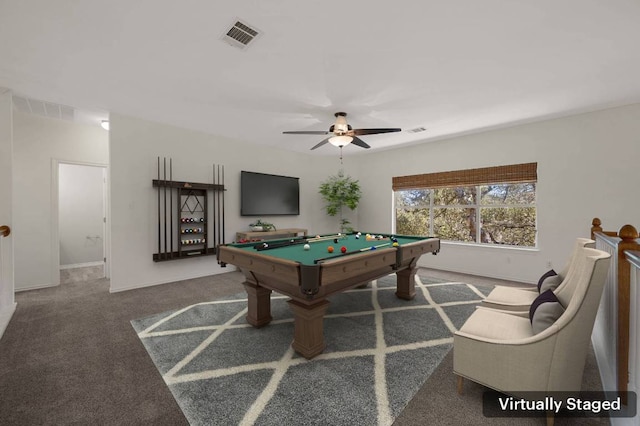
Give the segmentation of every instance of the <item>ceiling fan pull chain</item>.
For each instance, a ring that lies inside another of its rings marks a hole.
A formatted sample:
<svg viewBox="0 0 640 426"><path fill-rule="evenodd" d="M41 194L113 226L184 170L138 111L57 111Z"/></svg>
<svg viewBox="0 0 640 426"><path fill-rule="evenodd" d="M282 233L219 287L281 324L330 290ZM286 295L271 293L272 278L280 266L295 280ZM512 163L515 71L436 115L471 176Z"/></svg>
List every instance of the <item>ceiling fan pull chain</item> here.
<svg viewBox="0 0 640 426"><path fill-rule="evenodd" d="M343 148L342 146L338 147L340 148L340 161L342 165L343 163Z"/></svg>

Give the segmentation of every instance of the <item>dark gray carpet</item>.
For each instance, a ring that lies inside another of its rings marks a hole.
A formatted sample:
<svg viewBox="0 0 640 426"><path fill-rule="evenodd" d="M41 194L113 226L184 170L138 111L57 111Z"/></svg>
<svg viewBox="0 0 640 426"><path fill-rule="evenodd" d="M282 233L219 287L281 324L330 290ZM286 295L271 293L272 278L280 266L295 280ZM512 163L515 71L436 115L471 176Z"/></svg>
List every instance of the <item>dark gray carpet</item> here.
<svg viewBox="0 0 640 426"><path fill-rule="evenodd" d="M293 319L284 297L273 293L272 298L272 324L258 329L246 324L246 302L245 293L164 313L131 322L191 425L231 424L288 425L322 424L331 425L390 425L451 349L453 333L473 311L484 294L475 286L459 283L445 283L425 277L417 280L417 294L413 301L400 300L395 295L395 275L375 281L369 288L352 290L332 297L324 323L326 346L324 353L309 361L292 351Z"/></svg>
<svg viewBox="0 0 640 426"><path fill-rule="evenodd" d="M131 325L130 321L204 301L216 300L242 291L242 273L232 272L113 294L109 293L109 281L105 279L87 282L64 284L57 287L16 293L17 309L0 342L0 425L189 425L181 410ZM396 419L393 425L545 425L542 419L500 419L483 417L481 404L484 387L466 381L464 395L457 395L450 351ZM436 277L444 281L458 281L483 286L518 284L498 280L434 270L420 269L420 276ZM594 355L592 351L587 359L582 389L587 390L602 390ZM608 419L580 419L558 418L555 425L607 425Z"/></svg>

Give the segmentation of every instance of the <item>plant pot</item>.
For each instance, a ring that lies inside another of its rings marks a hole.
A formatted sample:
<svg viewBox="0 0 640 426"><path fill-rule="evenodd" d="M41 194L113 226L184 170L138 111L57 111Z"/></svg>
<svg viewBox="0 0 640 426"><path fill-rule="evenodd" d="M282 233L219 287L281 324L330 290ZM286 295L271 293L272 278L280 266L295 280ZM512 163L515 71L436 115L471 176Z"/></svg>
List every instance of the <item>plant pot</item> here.
<svg viewBox="0 0 640 426"><path fill-rule="evenodd" d="M251 227L251 230L254 231L264 231L263 226L255 226Z"/></svg>

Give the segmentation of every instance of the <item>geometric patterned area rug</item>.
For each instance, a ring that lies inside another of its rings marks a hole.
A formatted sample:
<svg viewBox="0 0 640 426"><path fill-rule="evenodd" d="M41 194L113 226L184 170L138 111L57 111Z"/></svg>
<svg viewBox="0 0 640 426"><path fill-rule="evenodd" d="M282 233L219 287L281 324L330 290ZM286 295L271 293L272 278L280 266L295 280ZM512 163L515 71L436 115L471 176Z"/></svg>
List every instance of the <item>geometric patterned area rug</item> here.
<svg viewBox="0 0 640 426"><path fill-rule="evenodd" d="M268 326L257 329L245 322L247 296L243 293L228 298L196 304L182 309L132 321L132 325L191 425L369 425L390 425L453 346L453 332L459 329L490 289L457 282L444 282L424 276L416 276L416 298L410 302L395 297L395 274L372 282L367 288L351 290L329 298L330 303L324 322L325 351L310 361L296 354L290 346L293 336L293 318L286 303L287 297L272 292L271 311L273 319Z"/></svg>

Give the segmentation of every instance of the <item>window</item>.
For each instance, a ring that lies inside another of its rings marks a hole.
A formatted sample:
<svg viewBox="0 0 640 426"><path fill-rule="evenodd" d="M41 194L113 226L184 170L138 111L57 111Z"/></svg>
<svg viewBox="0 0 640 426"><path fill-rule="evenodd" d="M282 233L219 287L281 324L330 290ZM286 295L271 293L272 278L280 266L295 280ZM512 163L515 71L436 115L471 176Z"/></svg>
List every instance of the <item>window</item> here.
<svg viewBox="0 0 640 426"><path fill-rule="evenodd" d="M400 234L419 235L433 235L444 240L484 244L496 244L526 247L536 247L536 197L537 163L535 163L399 177L393 178L395 205L396 232Z"/></svg>

